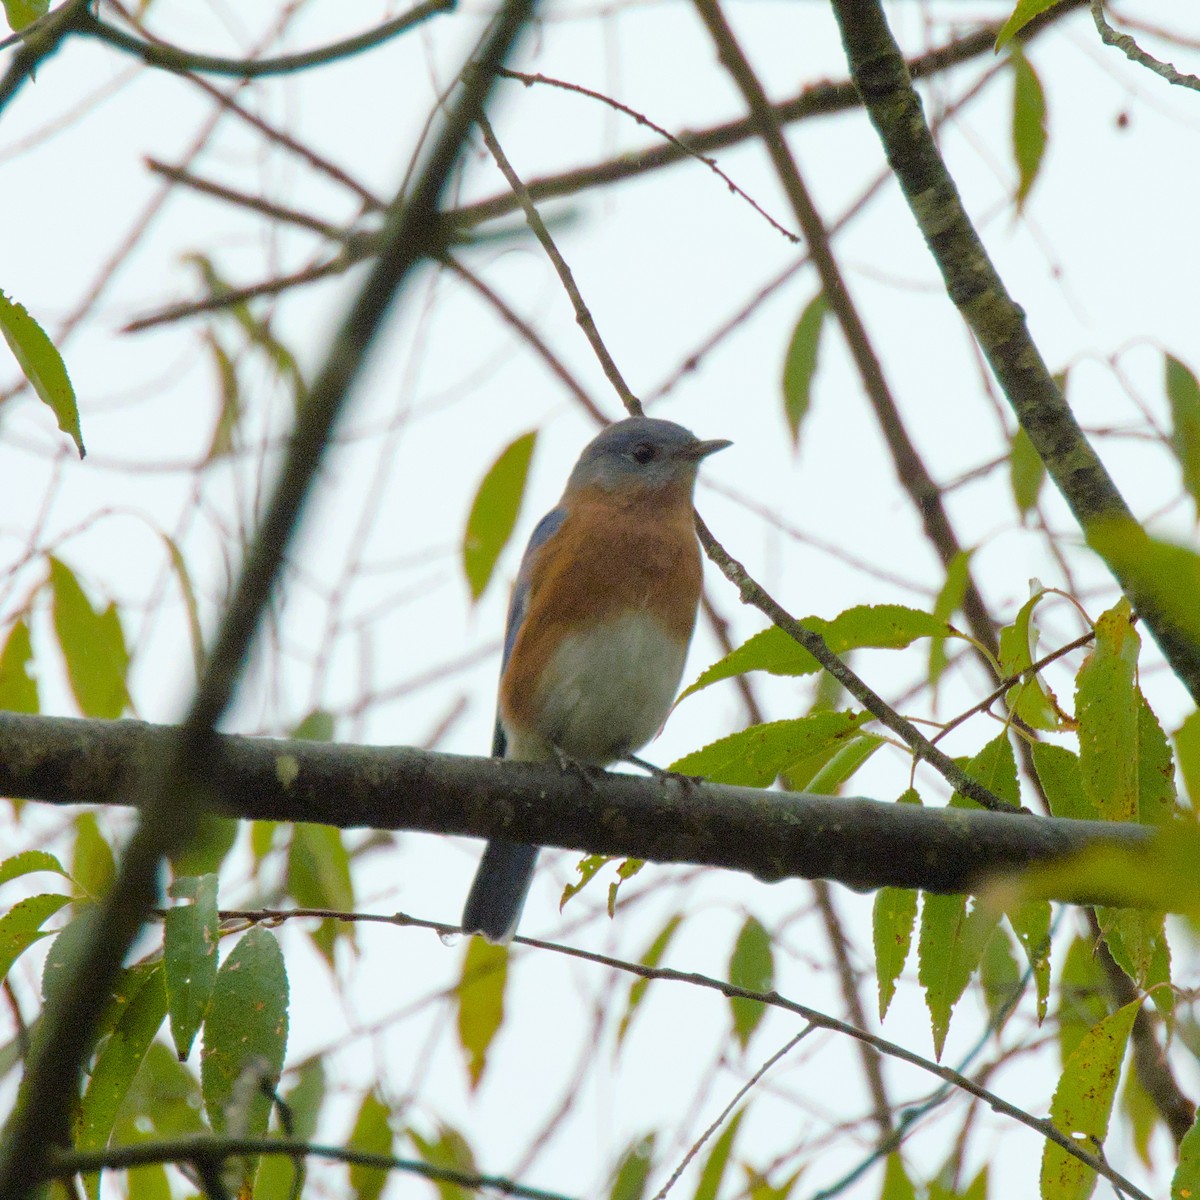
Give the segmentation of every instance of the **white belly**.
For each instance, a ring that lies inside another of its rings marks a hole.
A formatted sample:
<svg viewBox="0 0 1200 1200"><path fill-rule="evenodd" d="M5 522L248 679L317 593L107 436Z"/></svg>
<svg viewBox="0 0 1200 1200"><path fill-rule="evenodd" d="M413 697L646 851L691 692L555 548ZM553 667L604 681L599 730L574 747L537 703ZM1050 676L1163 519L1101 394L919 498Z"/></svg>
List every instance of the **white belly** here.
<svg viewBox="0 0 1200 1200"><path fill-rule="evenodd" d="M655 736L668 714L679 685L687 649L665 633L659 623L643 613L629 613L589 632L566 639L543 675L537 704L541 714L536 738L514 736L510 731L508 757L528 760L550 758L553 745L574 760L603 766L641 748Z"/></svg>

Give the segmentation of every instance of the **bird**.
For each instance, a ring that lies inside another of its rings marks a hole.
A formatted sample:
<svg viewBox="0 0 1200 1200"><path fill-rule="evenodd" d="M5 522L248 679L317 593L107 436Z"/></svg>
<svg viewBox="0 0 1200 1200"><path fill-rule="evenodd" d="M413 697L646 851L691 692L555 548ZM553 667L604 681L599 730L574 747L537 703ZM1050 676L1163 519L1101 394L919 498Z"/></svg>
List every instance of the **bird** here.
<svg viewBox="0 0 1200 1200"><path fill-rule="evenodd" d="M569 476L562 498L534 529L521 562L508 610L492 756L527 762L557 761L563 768L600 769L619 761L643 762L633 756L659 732L675 698L696 619L703 570L693 517L693 492L701 461L733 443L724 439L702 440L675 422L638 416L611 423L583 449ZM495 838L488 842L464 907L462 930L496 944L507 944L514 936L533 875L539 847Z"/></svg>

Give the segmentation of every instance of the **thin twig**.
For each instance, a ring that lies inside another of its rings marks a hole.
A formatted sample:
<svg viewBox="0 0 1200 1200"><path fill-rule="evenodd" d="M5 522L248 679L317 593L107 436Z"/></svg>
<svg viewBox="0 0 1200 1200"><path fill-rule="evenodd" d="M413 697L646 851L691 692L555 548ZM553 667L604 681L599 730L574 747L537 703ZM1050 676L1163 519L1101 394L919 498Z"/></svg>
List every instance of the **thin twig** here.
<svg viewBox="0 0 1200 1200"><path fill-rule="evenodd" d="M1172 84L1200 91L1200 77L1182 73L1171 63L1155 58L1139 46L1132 36L1115 30L1108 22L1104 14L1104 0L1090 0L1090 7L1094 22L1103 42L1121 50L1129 60L1154 72Z"/></svg>

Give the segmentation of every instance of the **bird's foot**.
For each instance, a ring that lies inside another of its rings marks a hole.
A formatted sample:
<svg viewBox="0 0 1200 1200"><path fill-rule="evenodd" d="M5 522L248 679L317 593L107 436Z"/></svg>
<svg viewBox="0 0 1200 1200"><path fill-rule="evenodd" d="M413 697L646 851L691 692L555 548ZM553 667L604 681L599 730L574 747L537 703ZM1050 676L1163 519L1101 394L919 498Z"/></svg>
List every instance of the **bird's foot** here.
<svg viewBox="0 0 1200 1200"><path fill-rule="evenodd" d="M557 746L552 746L555 758L562 772L574 774L587 786L594 792L597 788L597 783L606 773L603 767L592 764L584 763L572 757Z"/></svg>
<svg viewBox="0 0 1200 1200"><path fill-rule="evenodd" d="M635 755L625 755L624 760L644 770L655 778L662 782L674 781L690 789L702 784L705 780L700 776L696 776L661 768Z"/></svg>

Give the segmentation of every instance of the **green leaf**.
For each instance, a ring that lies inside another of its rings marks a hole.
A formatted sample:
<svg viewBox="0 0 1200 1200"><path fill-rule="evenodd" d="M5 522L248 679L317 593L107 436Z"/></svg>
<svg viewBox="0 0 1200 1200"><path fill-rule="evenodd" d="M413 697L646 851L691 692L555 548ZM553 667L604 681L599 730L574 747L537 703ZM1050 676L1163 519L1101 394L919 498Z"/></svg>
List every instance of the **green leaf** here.
<svg viewBox="0 0 1200 1200"><path fill-rule="evenodd" d="M916 1200L915 1189L906 1172L900 1154L894 1151L888 1155L883 1185L879 1200Z"/></svg>
<svg viewBox="0 0 1200 1200"><path fill-rule="evenodd" d="M676 914L669 919L637 961L642 965L651 969L658 967L683 919L682 914ZM643 1001L651 981L646 978L635 978L631 985L625 1011L619 1024L617 1035L617 1048L621 1047L629 1028Z"/></svg>
<svg viewBox="0 0 1200 1200"><path fill-rule="evenodd" d="M175 540L166 534L162 534L165 545L183 597L191 645L194 670L198 678L204 662L205 652L202 627L200 621L199 608L191 576L185 560Z"/></svg>
<svg viewBox="0 0 1200 1200"><path fill-rule="evenodd" d="M758 992L770 992L774 982L774 956L769 933L755 917L751 916L745 920L734 945L729 966L729 980L737 987ZM732 1015L734 1034L744 1050L766 1011L763 1002L742 997L731 997L729 1001Z"/></svg>
<svg viewBox="0 0 1200 1200"><path fill-rule="evenodd" d="M226 349L210 330L204 337L212 354L221 398L221 403L208 451L203 460L207 463L229 454L235 449L235 439L242 412L242 405L237 367Z"/></svg>
<svg viewBox="0 0 1200 1200"><path fill-rule="evenodd" d="M598 855L586 855L576 864L577 878L565 884L559 903L559 911L561 912L569 900L582 891L605 865L612 860L610 856Z"/></svg>
<svg viewBox="0 0 1200 1200"><path fill-rule="evenodd" d="M1084 1035L1065 1067L1051 1103L1050 1119L1060 1132L1081 1143L1090 1152L1099 1153L1107 1133L1114 1095L1129 1035L1141 1001L1137 1000L1117 1010ZM1053 1142L1045 1141L1041 1171L1041 1193L1044 1200L1087 1200L1095 1185L1095 1172Z"/></svg>
<svg viewBox="0 0 1200 1200"><path fill-rule="evenodd" d="M1108 1014L1107 984L1096 956L1092 937L1076 936L1068 947L1059 984L1059 1044L1060 1060L1063 1070L1085 1035Z"/></svg>
<svg viewBox="0 0 1200 1200"><path fill-rule="evenodd" d="M335 734L335 719L332 714L324 710L316 709L307 714L292 730L291 738L301 740L310 740L322 742L332 742Z"/></svg>
<svg viewBox="0 0 1200 1200"><path fill-rule="evenodd" d="M980 979L989 1014L991 1031L998 1036L1011 1011L1021 987L1021 969L1013 952L1010 940L1003 926L997 926L987 943L980 964Z"/></svg>
<svg viewBox="0 0 1200 1200"><path fill-rule="evenodd" d="M285 1095L282 1103L277 1109L285 1135L303 1141L312 1141L325 1092L326 1082L321 1057L306 1061L298 1070L295 1084ZM299 1182L302 1189L304 1160L294 1161L282 1156L265 1156L261 1163L254 1185L254 1200L292 1200L303 1191L297 1189L297 1171L301 1172Z"/></svg>
<svg viewBox="0 0 1200 1200"><path fill-rule="evenodd" d="M219 927L217 900L218 882L215 873L177 879L170 889L170 896L191 902L174 905L167 910L164 922L164 944L163 957L172 1035L180 1061L186 1060L209 1005L216 982Z"/></svg>
<svg viewBox="0 0 1200 1200"><path fill-rule="evenodd" d="M454 1169L469 1174L475 1174L477 1169L472 1151L464 1136L456 1129L446 1124L441 1124L435 1140L424 1139L417 1131L410 1128L406 1131L424 1161L433 1165ZM476 1193L448 1181L434 1179L433 1183L441 1200L475 1200Z"/></svg>
<svg viewBox="0 0 1200 1200"><path fill-rule="evenodd" d="M932 637L930 648L928 677L931 686L935 687L949 662L945 647L949 636L958 636L948 624L950 617L962 606L970 578L970 561L973 551L958 551L946 568L945 581L935 601L933 612L934 618L947 624L944 631Z"/></svg>
<svg viewBox="0 0 1200 1200"><path fill-rule="evenodd" d="M963 766L966 775L991 791L995 796L1016 808L1020 808L1020 794L1015 756L1007 732L1003 730ZM955 791L950 800L951 807L979 808L977 802Z"/></svg>
<svg viewBox="0 0 1200 1200"><path fill-rule="evenodd" d="M798 442L799 429L810 405L811 385L816 372L820 339L826 313L826 306L823 293L818 293L803 310L791 337L785 358L782 377L782 386L785 414L794 447Z"/></svg>
<svg viewBox="0 0 1200 1200"><path fill-rule="evenodd" d="M1050 947L1051 907L1048 901L1032 900L1007 908L1006 916L1021 945L1033 974L1037 995L1037 1017L1039 1024L1044 1020L1047 1012L1050 983Z"/></svg>
<svg viewBox="0 0 1200 1200"><path fill-rule="evenodd" d="M72 876L77 884L90 898L97 899L105 895L111 886L116 872L115 860L111 848L100 832L96 814L89 812L77 814L74 821L76 837L73 854Z"/></svg>
<svg viewBox="0 0 1200 1200"><path fill-rule="evenodd" d="M968 908L968 898L963 895L938 895L927 893L923 896L918 953L918 979L925 991L926 1003L930 1014L935 1054L940 1061L953 1010L979 963L1000 917L992 906L977 902Z"/></svg>
<svg viewBox="0 0 1200 1200"><path fill-rule="evenodd" d="M1200 383L1193 372L1181 361L1168 354L1165 358L1165 388L1172 415L1171 445L1180 464L1185 488L1194 500L1200 501Z"/></svg>
<svg viewBox="0 0 1200 1200"><path fill-rule="evenodd" d="M49 9L49 0L3 0L6 16L11 29L16 32L24 28L47 13Z"/></svg>
<svg viewBox="0 0 1200 1200"><path fill-rule="evenodd" d="M508 947L490 944L480 937L471 937L468 941L457 991L458 1007L457 1030L460 1044L465 1053L472 1091L478 1087L486 1067L488 1050L503 1021L504 1011L504 994L507 977Z"/></svg>
<svg viewBox="0 0 1200 1200"><path fill-rule="evenodd" d="M27 850L0 862L0 884L21 876L40 871L50 871L67 879L69 876L56 857L48 852L40 850Z"/></svg>
<svg viewBox="0 0 1200 1200"><path fill-rule="evenodd" d="M349 1144L352 1149L371 1154L392 1155L394 1138L389 1122L390 1110L373 1092L368 1092L364 1097L357 1116ZM389 1174L388 1170L351 1163L349 1170L350 1185L357 1200L377 1200L387 1183Z"/></svg>
<svg viewBox="0 0 1200 1200"><path fill-rule="evenodd" d="M349 856L340 830L329 826L297 822L293 829L288 858L287 889L300 907L353 913L355 901ZM330 967L334 967L334 947L339 936L354 944L353 924L326 918L312 929L309 936Z"/></svg>
<svg viewBox="0 0 1200 1200"><path fill-rule="evenodd" d="M1013 42L1008 49L1014 76L1012 123L1012 141L1019 179L1015 198L1018 211L1022 210L1040 169L1047 141L1046 99L1040 80L1018 43Z"/></svg>
<svg viewBox="0 0 1200 1200"><path fill-rule="evenodd" d="M19 618L15 622L0 654L0 710L20 713L37 714L40 710L37 682L31 671L33 659L29 630L25 620Z"/></svg>
<svg viewBox="0 0 1200 1200"><path fill-rule="evenodd" d="M242 936L220 967L205 1022L201 1064L201 1085L206 1110L214 1131L235 1136L259 1137L266 1133L285 1054L288 1032L289 989L285 961L275 938L268 930L255 926ZM254 1163L241 1163L242 1180L247 1183L254 1178Z"/></svg>
<svg viewBox="0 0 1200 1200"><path fill-rule="evenodd" d="M1171 1200L1195 1200L1200 1194L1200 1117L1184 1137L1179 1147L1179 1161L1171 1183Z"/></svg>
<svg viewBox="0 0 1200 1200"><path fill-rule="evenodd" d="M804 779L810 778L853 738L857 737L862 724L873 719L869 713L849 713L819 712L806 717L757 725L721 739L674 762L670 770L705 778L712 782L755 787L768 787L782 772Z"/></svg>
<svg viewBox="0 0 1200 1200"><path fill-rule="evenodd" d="M167 1003L162 969L156 966L147 975L124 1009L94 1066L80 1106L77 1145L80 1150L100 1150L107 1147L117 1115L136 1074L166 1014ZM98 1200L101 1175L97 1173L83 1176L89 1200Z"/></svg>
<svg viewBox="0 0 1200 1200"><path fill-rule="evenodd" d="M789 778L795 790L801 788L811 794L828 795L837 795L841 788L885 742L883 738L872 734L861 734L845 744L807 780L802 782L793 775Z"/></svg>
<svg viewBox="0 0 1200 1200"><path fill-rule="evenodd" d="M1170 983L1170 953L1165 934L1163 913L1138 909L1102 906L1097 908L1097 915L1112 957L1126 974L1144 991L1149 991L1158 985ZM1157 1008L1169 1014L1173 1007L1173 995L1168 987L1152 992Z"/></svg>
<svg viewBox="0 0 1200 1200"><path fill-rule="evenodd" d="M656 1134L652 1132L631 1142L619 1161L610 1195L608 1200L642 1200L653 1161Z"/></svg>
<svg viewBox="0 0 1200 1200"><path fill-rule="evenodd" d="M1125 1079L1119 1099L1122 1114L1127 1124L1133 1145L1147 1170L1154 1170L1154 1162L1150 1150L1150 1139L1163 1117L1156 1104L1139 1080L1138 1071L1125 1072Z"/></svg>
<svg viewBox="0 0 1200 1200"><path fill-rule="evenodd" d="M216 873L232 848L238 836L239 822L233 819L216 816L210 812L202 812L197 815L193 832L186 845L174 850L170 856L171 867L176 877L196 876Z"/></svg>
<svg viewBox="0 0 1200 1200"><path fill-rule="evenodd" d="M1139 688L1136 692L1137 715L1138 819L1141 824L1162 825L1169 821L1175 813L1177 795L1173 757L1165 733Z"/></svg>
<svg viewBox="0 0 1200 1200"><path fill-rule="evenodd" d="M60 429L74 440L81 458L85 455L75 394L62 358L51 340L34 318L20 305L0 291L0 328L26 378L36 394L52 411ZM18 29L47 10L47 5L40 0L30 3L19 0L4 0L11 27ZM14 9L17 14L18 24L14 24Z"/></svg>
<svg viewBox="0 0 1200 1200"><path fill-rule="evenodd" d="M48 933L41 929L42 924L71 900L62 894L48 893L26 898L13 905L0 919L0 980L6 978L13 965L23 952Z"/></svg>
<svg viewBox="0 0 1200 1200"><path fill-rule="evenodd" d="M1095 647L1078 673L1076 687L1076 714L1079 725L1080 764L1085 791L1102 820L1136 821L1138 813L1138 701L1135 684L1140 639L1131 621L1129 602L1124 599L1097 619Z"/></svg>
<svg viewBox="0 0 1200 1200"><path fill-rule="evenodd" d="M1035 17L1054 6L1060 0L1019 0L1010 16L999 31L995 46L997 51L1009 43L1016 33Z"/></svg>
<svg viewBox="0 0 1200 1200"><path fill-rule="evenodd" d="M1069 749L1046 742L1033 742L1031 748L1034 766L1054 817L1077 819L1099 819L1099 812L1084 789L1079 757Z"/></svg>
<svg viewBox="0 0 1200 1200"><path fill-rule="evenodd" d="M1016 506L1023 520L1037 505L1046 476L1045 465L1024 428L1019 426L1012 439L1009 462L1011 488Z"/></svg>
<svg viewBox="0 0 1200 1200"><path fill-rule="evenodd" d="M714 1143L702 1169L693 1200L716 1200L740 1125L746 1111L744 1107L736 1112Z"/></svg>
<svg viewBox="0 0 1200 1200"><path fill-rule="evenodd" d="M917 910L917 891L910 889L884 887L877 892L873 907L873 938L877 967L879 1010L880 1020L883 1020L894 996L896 983L908 958ZM898 803L921 804L920 798L915 789L910 788L899 798Z"/></svg>
<svg viewBox="0 0 1200 1200"><path fill-rule="evenodd" d="M999 640L999 655L1002 674L1007 677L1029 672L1034 662L1038 635L1032 620L1034 610L1046 593L1039 585L1033 595L1020 609L1013 624L1001 630ZM1055 696L1037 673L1031 673L1010 688L1006 694L1006 704L1018 717L1033 728L1048 731L1056 731L1062 728L1064 721Z"/></svg>
<svg viewBox="0 0 1200 1200"><path fill-rule="evenodd" d="M1200 709L1191 713L1174 733L1177 760L1187 794L1193 810L1200 810Z"/></svg>
<svg viewBox="0 0 1200 1200"><path fill-rule="evenodd" d="M473 602L481 597L493 573L497 560L513 533L524 497L530 464L537 436L536 430L517 438L504 449L485 475L477 490L467 522L462 545L463 567Z"/></svg>
<svg viewBox="0 0 1200 1200"><path fill-rule="evenodd" d="M50 581L53 592L53 622L66 665L71 689L84 716L115 720L120 716L129 700L125 682L129 659L124 635L115 605L111 604L101 612L94 610L74 574L64 563L53 556L50 560Z"/></svg>
<svg viewBox="0 0 1200 1200"><path fill-rule="evenodd" d="M854 606L828 621L815 616L804 618L800 624L821 634L831 651L838 654L860 648L902 649L921 637L962 636L944 621L928 613L899 605ZM814 673L820 669L816 660L790 636L777 628L773 627L759 633L706 670L682 694L679 700L716 682L755 670L763 670L775 675L800 676Z"/></svg>

